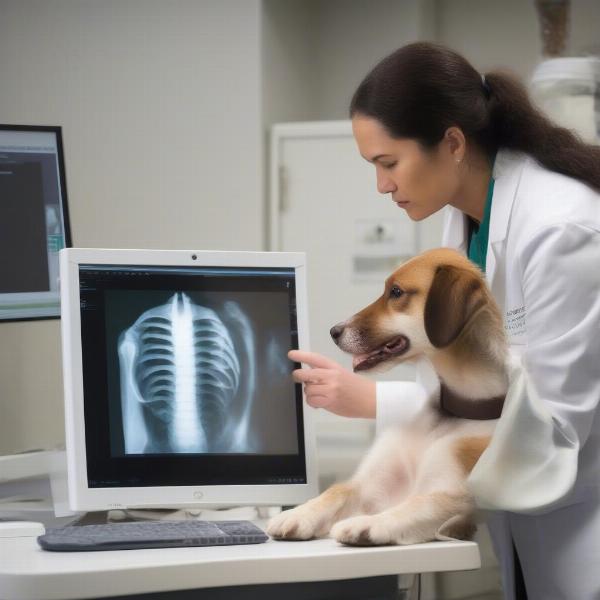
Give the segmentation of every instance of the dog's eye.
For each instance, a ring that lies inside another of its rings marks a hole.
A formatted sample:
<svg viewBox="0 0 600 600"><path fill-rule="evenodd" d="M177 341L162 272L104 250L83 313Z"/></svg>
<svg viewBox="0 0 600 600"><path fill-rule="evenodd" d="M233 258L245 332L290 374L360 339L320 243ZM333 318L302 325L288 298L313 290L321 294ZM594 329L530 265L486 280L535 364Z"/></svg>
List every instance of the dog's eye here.
<svg viewBox="0 0 600 600"><path fill-rule="evenodd" d="M393 285L390 291L390 297L393 298L398 298L402 296L404 292L403 291L399 286Z"/></svg>

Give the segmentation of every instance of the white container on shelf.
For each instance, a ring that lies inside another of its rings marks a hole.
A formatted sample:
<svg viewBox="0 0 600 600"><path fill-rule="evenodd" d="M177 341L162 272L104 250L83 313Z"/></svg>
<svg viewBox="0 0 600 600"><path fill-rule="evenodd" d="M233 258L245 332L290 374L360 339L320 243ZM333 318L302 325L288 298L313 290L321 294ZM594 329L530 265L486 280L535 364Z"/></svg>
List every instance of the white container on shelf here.
<svg viewBox="0 0 600 600"><path fill-rule="evenodd" d="M587 142L597 144L600 140L600 57L569 57L549 59L539 64L534 73L531 81L532 95L537 103L554 122L575 131Z"/></svg>

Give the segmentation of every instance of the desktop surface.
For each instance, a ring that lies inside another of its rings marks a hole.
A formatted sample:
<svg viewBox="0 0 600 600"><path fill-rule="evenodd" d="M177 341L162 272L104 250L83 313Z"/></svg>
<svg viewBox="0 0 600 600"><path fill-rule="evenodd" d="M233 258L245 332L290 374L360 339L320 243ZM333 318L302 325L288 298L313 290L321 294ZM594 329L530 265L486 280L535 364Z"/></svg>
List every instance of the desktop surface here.
<svg viewBox="0 0 600 600"><path fill-rule="evenodd" d="M0 588L3 600L94 598L168 591L259 584L342 580L410 573L478 569L481 564L477 543L467 541L437 542L406 546L359 547L344 546L331 538L299 542L269 540L263 544L234 546L111 551L103 552L53 553L42 550L34 537L24 538L6 538L0 540ZM258 527L266 529L266 520L255 520Z"/></svg>

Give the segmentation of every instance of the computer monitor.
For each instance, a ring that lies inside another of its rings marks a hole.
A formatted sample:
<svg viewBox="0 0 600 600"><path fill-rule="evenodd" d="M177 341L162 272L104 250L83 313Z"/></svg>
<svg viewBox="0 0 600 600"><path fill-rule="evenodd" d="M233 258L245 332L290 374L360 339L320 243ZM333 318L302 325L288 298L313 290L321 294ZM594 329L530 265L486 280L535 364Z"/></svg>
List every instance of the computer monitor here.
<svg viewBox="0 0 600 600"><path fill-rule="evenodd" d="M59 270L58 250L70 244L70 238L61 127L10 125L0 125L0 257L0 320L16 320L54 318L60 317L58 274Z"/></svg>
<svg viewBox="0 0 600 600"><path fill-rule="evenodd" d="M292 348L308 348L305 255L297 253L66 249L60 255L63 357L69 502L72 511L108 510L116 508L215 505L288 505L302 502L317 494L315 435L311 409L303 402L302 385L292 382L292 369L300 367L285 356Z"/></svg>

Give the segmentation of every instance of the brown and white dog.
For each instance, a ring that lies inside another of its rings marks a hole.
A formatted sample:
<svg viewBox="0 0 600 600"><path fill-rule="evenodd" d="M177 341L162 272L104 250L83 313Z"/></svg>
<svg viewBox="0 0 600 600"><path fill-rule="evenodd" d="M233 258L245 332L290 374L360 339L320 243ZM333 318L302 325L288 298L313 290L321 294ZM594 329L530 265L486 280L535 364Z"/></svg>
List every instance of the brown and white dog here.
<svg viewBox="0 0 600 600"><path fill-rule="evenodd" d="M400 266L387 280L381 297L348 320L333 327L330 334L342 350L352 354L355 372L392 366L404 361L427 357L441 382L441 393L426 401L423 407L408 423L384 428L350 480L332 486L319 496L271 519L266 530L275 539L308 539L330 535L342 543L356 545L413 544L447 537L469 539L475 531L475 503L466 485L468 475L489 442L507 390L508 380L505 363L508 350L501 315L478 268L456 251L442 248L423 253Z"/></svg>

